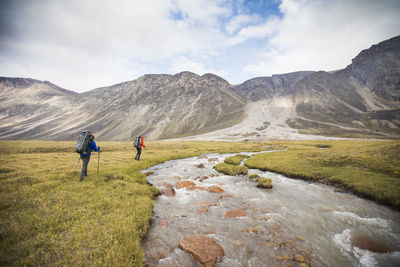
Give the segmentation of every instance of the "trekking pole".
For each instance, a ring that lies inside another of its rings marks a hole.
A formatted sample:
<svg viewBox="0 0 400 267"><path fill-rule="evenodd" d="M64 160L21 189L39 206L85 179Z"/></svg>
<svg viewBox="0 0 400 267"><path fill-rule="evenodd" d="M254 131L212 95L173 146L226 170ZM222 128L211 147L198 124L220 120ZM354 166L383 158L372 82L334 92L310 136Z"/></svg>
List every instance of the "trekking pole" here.
<svg viewBox="0 0 400 267"><path fill-rule="evenodd" d="M81 157L79 157L77 164L76 164L74 169L73 172L75 172L79 164Z"/></svg>
<svg viewBox="0 0 400 267"><path fill-rule="evenodd" d="M97 178L99 178L99 167L100 155L100 151L99 149L98 156L98 160L97 173Z"/></svg>

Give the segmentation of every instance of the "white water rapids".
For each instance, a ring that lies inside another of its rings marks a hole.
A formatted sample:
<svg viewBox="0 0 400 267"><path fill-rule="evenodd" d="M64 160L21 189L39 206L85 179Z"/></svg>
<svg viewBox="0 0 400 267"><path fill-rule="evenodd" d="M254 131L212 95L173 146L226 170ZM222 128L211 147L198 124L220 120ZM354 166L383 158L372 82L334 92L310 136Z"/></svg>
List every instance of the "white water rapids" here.
<svg viewBox="0 0 400 267"><path fill-rule="evenodd" d="M157 199L151 224L143 245L146 255L146 260L149 265L166 266L201 266L192 255L178 248L179 241L186 236L197 234L206 235L216 241L224 249L224 255L215 266L238 266L400 266L400 213L389 208L347 193L336 192L333 187L310 183L300 180L291 179L279 174L249 169L249 173L271 178L273 182L273 190L260 189L246 176L229 176L217 173L213 168L218 162L209 162L216 157L220 163L231 154L208 154L203 156L170 161L152 167L146 170L155 172L147 178L150 183L160 188L167 183L173 186L176 192L175 196L160 195ZM375 253L352 245L352 239L355 235L376 240L391 249L390 253ZM198 190L176 189L176 181L193 181L198 186L207 187L215 185L223 189L224 193L214 193ZM224 213L235 208L247 211L247 216L234 219L224 218ZM206 212L197 211L204 202L210 204ZM198 168L198 164L203 164L205 168ZM241 153L249 155L254 153Z"/></svg>

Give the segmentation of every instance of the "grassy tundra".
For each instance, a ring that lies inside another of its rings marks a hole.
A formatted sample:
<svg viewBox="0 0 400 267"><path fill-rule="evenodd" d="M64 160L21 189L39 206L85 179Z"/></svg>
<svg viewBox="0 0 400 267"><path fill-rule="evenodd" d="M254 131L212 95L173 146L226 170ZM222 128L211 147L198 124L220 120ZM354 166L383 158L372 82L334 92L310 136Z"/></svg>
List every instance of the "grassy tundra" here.
<svg viewBox="0 0 400 267"><path fill-rule="evenodd" d="M79 167L74 170L78 156L73 150L75 142L7 141L0 141L0 266L40 265L117 266L142 266L144 255L140 242L147 230L157 189L146 184L146 177L140 171L154 165L169 160L199 155L203 153L235 153L241 151L252 151L267 150L266 146L273 145L287 148L287 151L259 154L245 161L248 167L276 171L295 177L339 183L352 190L396 208L400 208L400 141L394 141L275 142L261 143L183 142L147 142L148 150L143 150L141 162L133 160L135 154L131 142L98 142L102 149L100 161L100 174L97 178L97 153L93 153L88 172L89 176L82 182L78 182Z"/></svg>

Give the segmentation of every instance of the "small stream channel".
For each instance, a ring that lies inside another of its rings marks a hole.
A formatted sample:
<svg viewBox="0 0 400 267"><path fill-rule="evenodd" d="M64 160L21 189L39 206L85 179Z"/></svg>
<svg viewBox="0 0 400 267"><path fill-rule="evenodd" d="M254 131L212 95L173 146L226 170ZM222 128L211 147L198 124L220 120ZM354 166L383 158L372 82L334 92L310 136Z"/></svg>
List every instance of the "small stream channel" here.
<svg viewBox="0 0 400 267"><path fill-rule="evenodd" d="M273 190L260 189L246 176L229 176L218 173L213 168L217 163L234 154L206 154L201 156L165 162L145 170L155 172L147 178L150 183L159 188L171 185L176 192L175 196L160 195L157 199L151 224L143 245L146 255L146 262L151 266L202 266L192 255L180 249L178 245L181 239L189 235L198 234L206 235L218 243L224 249L224 255L215 266L238 266L400 266L400 213L389 208L347 193L336 192L333 187L310 183L300 180L291 179L279 174L249 169L249 175L255 173L273 180ZM233 219L224 217L225 212L236 209L246 210L247 216ZM178 189L175 183L180 181L193 181L199 190ZM214 193L200 189L217 186L223 189L223 193ZM255 153L240 153L250 155Z"/></svg>

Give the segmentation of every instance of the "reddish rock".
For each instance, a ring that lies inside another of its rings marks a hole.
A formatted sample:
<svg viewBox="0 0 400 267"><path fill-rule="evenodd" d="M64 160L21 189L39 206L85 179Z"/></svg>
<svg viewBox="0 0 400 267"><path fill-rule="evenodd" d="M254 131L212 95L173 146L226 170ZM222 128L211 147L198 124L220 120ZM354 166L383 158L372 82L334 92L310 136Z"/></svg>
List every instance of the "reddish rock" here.
<svg viewBox="0 0 400 267"><path fill-rule="evenodd" d="M205 168L204 164L200 163L202 164L195 165L195 167L200 168Z"/></svg>
<svg viewBox="0 0 400 267"><path fill-rule="evenodd" d="M159 223L159 227L160 226L162 227L167 226L167 222L165 220L161 220Z"/></svg>
<svg viewBox="0 0 400 267"><path fill-rule="evenodd" d="M175 190L174 189L171 185L168 185L164 186L164 187L160 189L161 194L171 197L175 196L176 194Z"/></svg>
<svg viewBox="0 0 400 267"><path fill-rule="evenodd" d="M298 254L296 255L295 256L294 260L298 262L305 263L305 259L303 255Z"/></svg>
<svg viewBox="0 0 400 267"><path fill-rule="evenodd" d="M207 188L207 191L214 193L221 193L225 191L221 188L222 187L215 186L211 186Z"/></svg>
<svg viewBox="0 0 400 267"><path fill-rule="evenodd" d="M201 207L197 209L197 212L202 213L207 213L208 212L208 208L204 207Z"/></svg>
<svg viewBox="0 0 400 267"><path fill-rule="evenodd" d="M195 186L195 183L191 181L178 181L180 182L176 182L176 186L178 189L191 186Z"/></svg>
<svg viewBox="0 0 400 267"><path fill-rule="evenodd" d="M197 202L196 205L203 207L208 207L211 205L207 202L204 202L200 201L202 202Z"/></svg>
<svg viewBox="0 0 400 267"><path fill-rule="evenodd" d="M235 209L237 210L232 210L225 212L224 217L225 218L234 218L243 217L247 216L247 212L243 210L239 209Z"/></svg>
<svg viewBox="0 0 400 267"><path fill-rule="evenodd" d="M210 162L219 162L219 159L217 158L211 158L207 160Z"/></svg>
<svg viewBox="0 0 400 267"><path fill-rule="evenodd" d="M195 190L206 191L206 188L205 187L197 186L189 186L185 188L188 190L194 191Z"/></svg>
<svg viewBox="0 0 400 267"><path fill-rule="evenodd" d="M188 236L183 238L179 243L179 247L183 250L193 255L196 260L205 266L209 267L210 266L214 266L217 262L218 258L224 256L224 251L221 246L212 239L204 235L194 235Z"/></svg>

